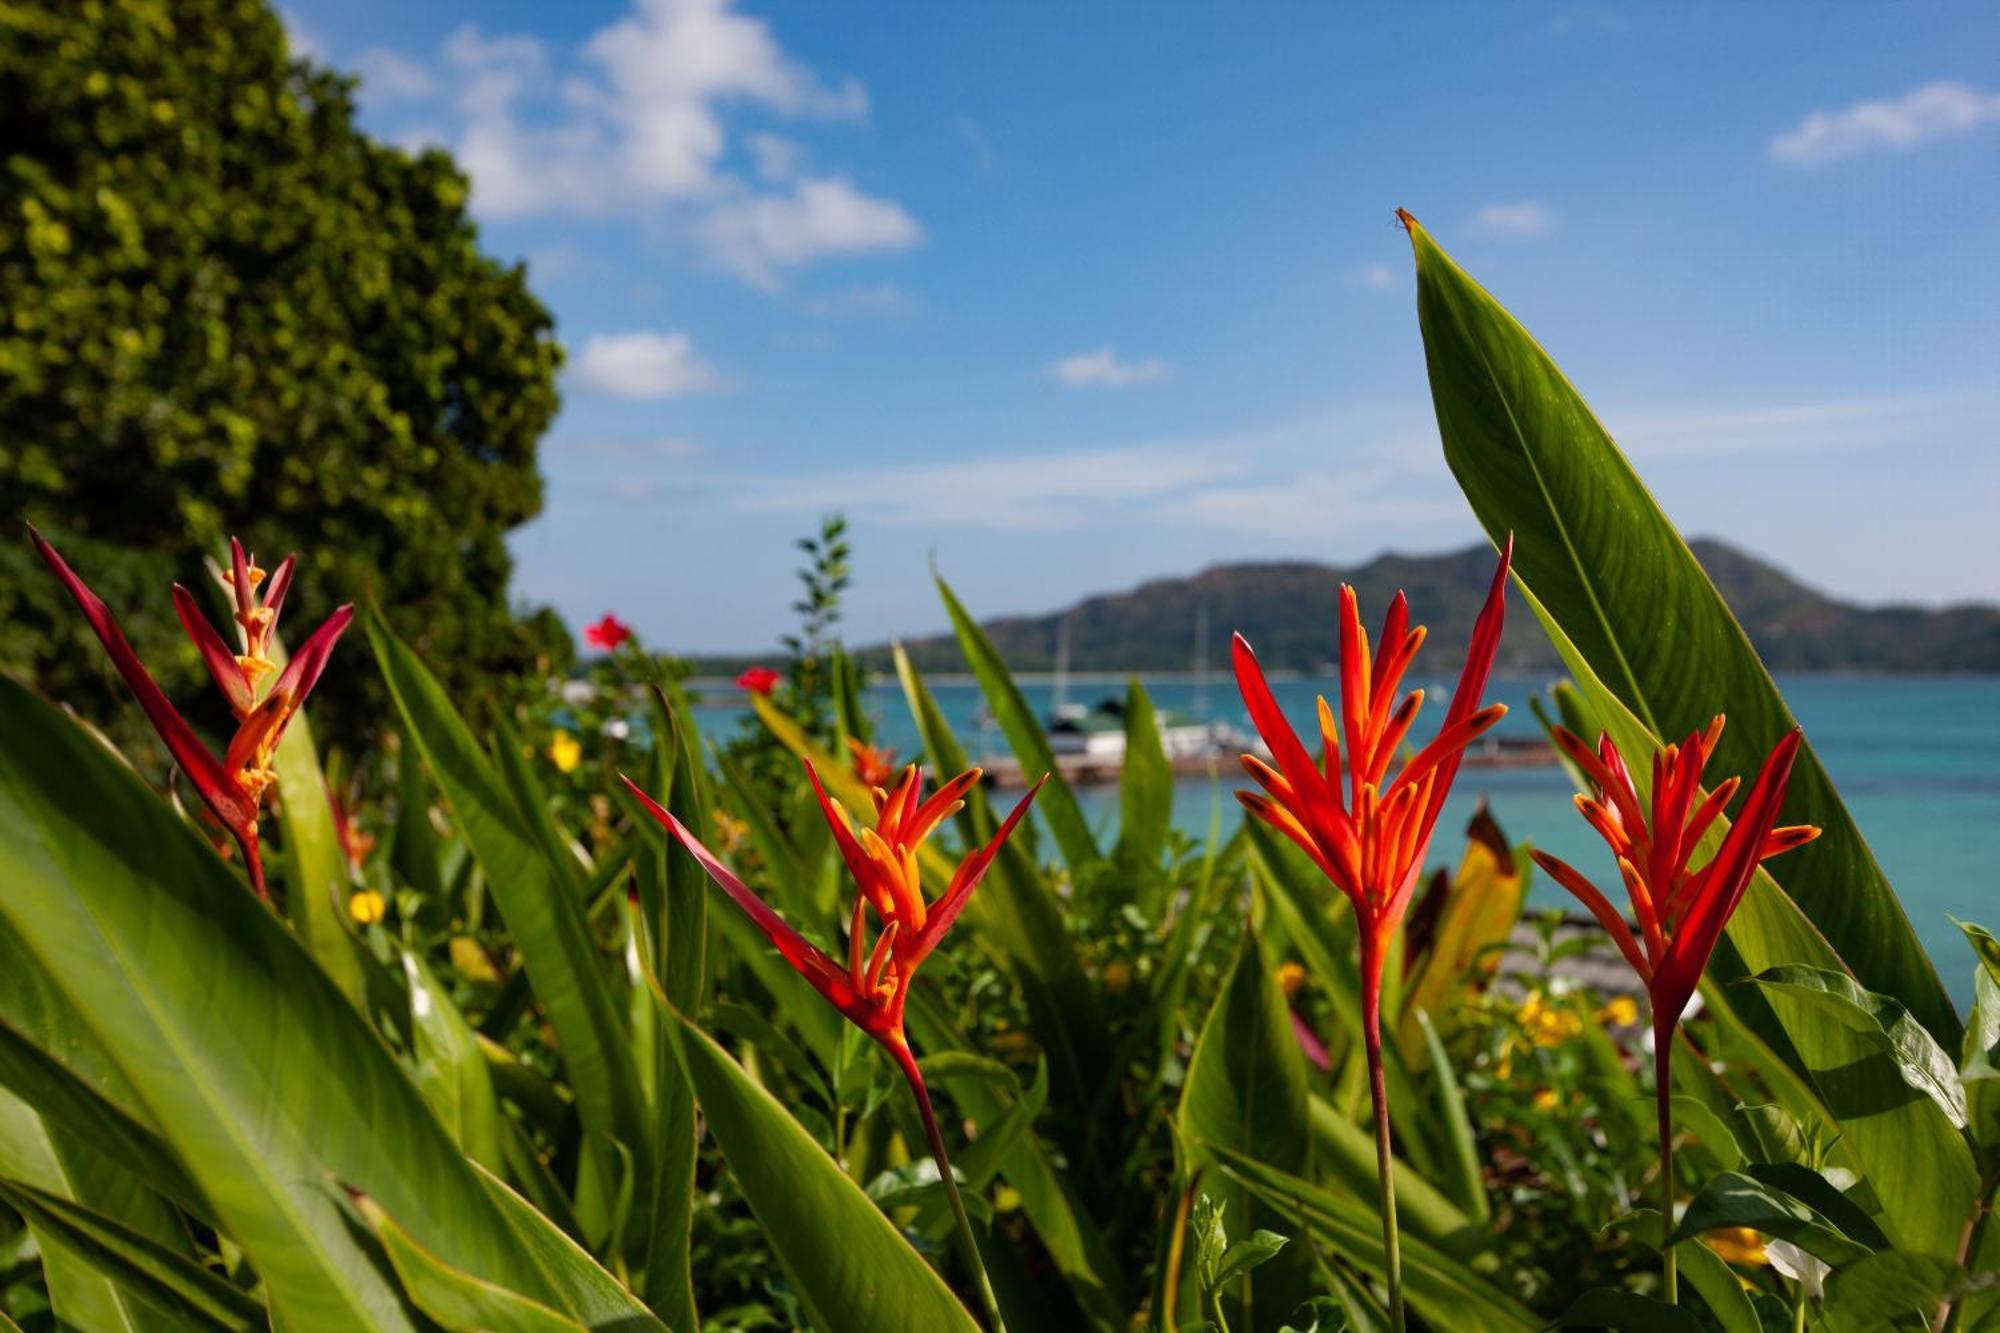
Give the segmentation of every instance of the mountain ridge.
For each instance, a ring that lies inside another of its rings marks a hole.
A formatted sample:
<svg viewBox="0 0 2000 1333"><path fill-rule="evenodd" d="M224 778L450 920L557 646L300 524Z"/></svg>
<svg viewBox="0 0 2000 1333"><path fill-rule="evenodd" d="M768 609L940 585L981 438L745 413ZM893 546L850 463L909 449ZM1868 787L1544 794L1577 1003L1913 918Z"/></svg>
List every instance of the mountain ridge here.
<svg viewBox="0 0 2000 1333"><path fill-rule="evenodd" d="M1348 568L1307 559L1218 563L1190 575L1153 578L1127 590L1089 595L1062 611L998 616L982 623L1001 656L1015 672L1052 669L1059 623L1070 620L1070 669L1077 671L1187 670L1195 664L1198 609L1207 609L1206 666L1226 670L1230 634L1243 631L1267 669L1326 673L1337 653L1335 609L1339 583L1355 585L1371 633L1397 587L1408 592L1414 619L1429 625L1434 644L1464 645L1493 573L1492 548L1477 545L1429 556L1386 552ZM2000 605L1969 603L1934 608L1902 604L1864 605L1837 600L1748 552L1710 537L1688 543L1771 669L1792 671L2000 672ZM1511 615L1496 665L1505 671L1559 669L1559 660L1532 614ZM905 649L926 674L966 669L952 635L943 633L902 640ZM868 670L894 669L888 643L853 650L856 660ZM695 665L705 671L725 671L748 658L703 657Z"/></svg>

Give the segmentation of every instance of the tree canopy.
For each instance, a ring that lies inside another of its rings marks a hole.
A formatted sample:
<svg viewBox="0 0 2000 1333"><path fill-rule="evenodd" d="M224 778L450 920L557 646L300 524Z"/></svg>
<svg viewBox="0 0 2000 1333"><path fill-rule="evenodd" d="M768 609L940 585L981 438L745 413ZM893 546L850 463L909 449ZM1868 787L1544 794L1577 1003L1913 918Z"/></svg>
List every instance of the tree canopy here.
<svg viewBox="0 0 2000 1333"><path fill-rule="evenodd" d="M63 699L111 689L83 628L21 537L23 520L40 524L105 596L171 691L199 669L170 609L168 582L192 580L234 532L268 561L299 551L293 623L308 623L343 600L373 598L450 686L462 689L570 648L551 612L521 619L509 608L507 533L541 509L536 443L556 411L561 347L523 269L481 253L464 176L443 151L404 152L357 129L352 80L293 57L277 14L262 0L52 0L0 5L0 520L13 535L0 543L0 660ZM374 672L329 672L319 706L343 732L373 716Z"/></svg>

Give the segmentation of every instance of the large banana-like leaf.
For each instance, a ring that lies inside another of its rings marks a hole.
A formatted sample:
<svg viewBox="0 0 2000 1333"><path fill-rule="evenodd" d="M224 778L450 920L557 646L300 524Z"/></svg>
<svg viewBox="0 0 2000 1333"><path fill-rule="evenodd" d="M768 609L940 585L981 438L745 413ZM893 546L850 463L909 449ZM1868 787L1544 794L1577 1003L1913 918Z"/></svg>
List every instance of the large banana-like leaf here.
<svg viewBox="0 0 2000 1333"><path fill-rule="evenodd" d="M362 1005L367 983L362 962L344 919L349 878L347 858L332 816L327 784L317 754L309 719L303 712L295 715L275 751L273 763L278 780L279 810L284 836L287 911L315 959L357 1006Z"/></svg>
<svg viewBox="0 0 2000 1333"><path fill-rule="evenodd" d="M642 1179L653 1148L637 1070L581 901L581 875L558 867L547 837L531 825L443 689L415 653L394 636L378 612L367 616L367 635L413 746L422 756L481 867L557 1038L591 1149L596 1181L607 1191L621 1176L619 1148L630 1155ZM408 1225L406 1211L385 1199L383 1204ZM635 1219L634 1234L644 1234L644 1219Z"/></svg>
<svg viewBox="0 0 2000 1333"><path fill-rule="evenodd" d="M417 1084L439 1119L466 1155L495 1172L504 1168L501 1110L486 1059L480 1048L477 1035L430 970L415 953L404 952L403 962L411 1013L410 1059Z"/></svg>
<svg viewBox="0 0 2000 1333"><path fill-rule="evenodd" d="M1126 751L1120 775L1120 830L1115 857L1124 876L1137 878L1150 908L1155 894L1149 891L1159 882L1158 865L1171 823L1173 800L1173 773L1166 755L1155 709L1136 675L1129 680L1125 712Z"/></svg>
<svg viewBox="0 0 2000 1333"><path fill-rule="evenodd" d="M327 1189L329 1178L351 1180L393 1207L413 1233L459 1268L540 1296L543 1282L470 1169L382 1042L282 923L255 900L196 832L87 732L17 683L0 677L0 922L15 942L14 956L61 998L82 1028L79 1045L112 1060L124 1093L212 1206L219 1229L242 1248L264 1281L273 1310L288 1327L410 1328L406 1307Z"/></svg>
<svg viewBox="0 0 2000 1333"><path fill-rule="evenodd" d="M168 1329L248 1330L266 1327L269 1315L258 1302L178 1249L111 1217L82 1206L67 1197L15 1181L0 1181L0 1200L30 1221L40 1236L56 1239L66 1254L84 1257L99 1277L115 1289L121 1306L116 1324L57 1308L67 1323L84 1328L129 1328L139 1333ZM52 1283L52 1295L60 1295L61 1288Z"/></svg>
<svg viewBox="0 0 2000 1333"><path fill-rule="evenodd" d="M678 1047L705 1117L731 1172L815 1326L827 1333L864 1329L879 1333L975 1333L977 1326L959 1301L874 1204L779 1103L701 1030L674 1014Z"/></svg>
<svg viewBox="0 0 2000 1333"><path fill-rule="evenodd" d="M1446 458L1481 523L1496 542L1515 535L1514 576L1604 684L1653 735L1679 740L1722 711L1730 718L1715 760L1724 773L1751 773L1780 737L1797 725L1744 632L1668 518L1587 404L1530 334L1405 215L1416 258L1419 312L1436 412ZM1865 989L1897 997L1947 1049L1956 1048L1961 1026L1950 999L1869 849L1809 744L1799 750L1780 822L1819 825L1824 835L1790 860L1785 879L1796 902Z"/></svg>
<svg viewBox="0 0 2000 1333"><path fill-rule="evenodd" d="M1074 872L1101 855L1094 836L1070 787L1059 772L1044 732L990 640L941 578L936 581L964 656L996 720L1027 776L1049 775L1049 782L1038 801L1038 810L1050 828L1066 862Z"/></svg>
<svg viewBox="0 0 2000 1333"><path fill-rule="evenodd" d="M1236 1182L1215 1170L1217 1148L1230 1148L1294 1175L1305 1175L1311 1156L1306 1067L1283 996L1257 932L1247 924L1235 960L1199 1036L1191 1058L1175 1125L1190 1176L1199 1169L1197 1188L1221 1202L1228 1236L1241 1240L1259 1229L1282 1229L1282 1221ZM1296 1306L1313 1293L1307 1247L1298 1247L1243 1276L1226 1297L1243 1315L1242 1327L1276 1329Z"/></svg>

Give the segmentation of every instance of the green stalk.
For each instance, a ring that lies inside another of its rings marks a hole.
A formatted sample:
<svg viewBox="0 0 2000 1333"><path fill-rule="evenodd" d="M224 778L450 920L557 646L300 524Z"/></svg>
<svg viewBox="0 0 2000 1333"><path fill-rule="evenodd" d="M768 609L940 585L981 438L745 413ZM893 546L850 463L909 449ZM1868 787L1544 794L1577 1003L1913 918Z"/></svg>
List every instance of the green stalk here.
<svg viewBox="0 0 2000 1333"><path fill-rule="evenodd" d="M991 1333L1005 1333L1005 1325L954 1175L930 1096L913 1055L906 1046L892 1046L891 1050L913 1091L945 1192L954 1217L962 1251L974 1278Z"/></svg>
<svg viewBox="0 0 2000 1333"><path fill-rule="evenodd" d="M1660 1031L1656 1014L1655 1033L1656 1096L1660 1158L1663 1276L1666 1302L1678 1304L1677 1260L1670 1241L1675 1228L1674 1211L1673 1141L1670 1062L1674 1030L1670 1026L1663 1035Z"/></svg>
<svg viewBox="0 0 2000 1333"><path fill-rule="evenodd" d="M1389 1300L1390 1327L1396 1333L1404 1333L1406 1325L1394 1180L1391 1132L1386 1091L1380 1028L1380 988L1384 959L1380 943L1373 938L1374 933L1364 924L1362 928L1363 1014L1365 1052L1370 1080L1377 1144L1378 1169Z"/></svg>

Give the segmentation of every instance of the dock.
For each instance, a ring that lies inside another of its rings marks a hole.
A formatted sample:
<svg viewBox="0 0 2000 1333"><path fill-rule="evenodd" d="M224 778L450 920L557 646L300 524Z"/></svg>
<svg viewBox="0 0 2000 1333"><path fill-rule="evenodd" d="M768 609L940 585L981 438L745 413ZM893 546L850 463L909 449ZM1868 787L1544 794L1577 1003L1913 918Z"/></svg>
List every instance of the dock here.
<svg viewBox="0 0 2000 1333"><path fill-rule="evenodd" d="M1471 769L1504 769L1546 767L1558 763L1557 752L1547 740L1505 738L1466 751L1461 766ZM1116 785L1122 775L1122 755L1067 753L1055 755L1057 772L1071 785ZM1214 772L1230 779L1240 771L1235 754L1169 756L1169 767L1176 778L1206 778ZM1000 790L1019 789L1039 774L1024 775L1018 761L1012 755L991 755L979 759L985 785Z"/></svg>

